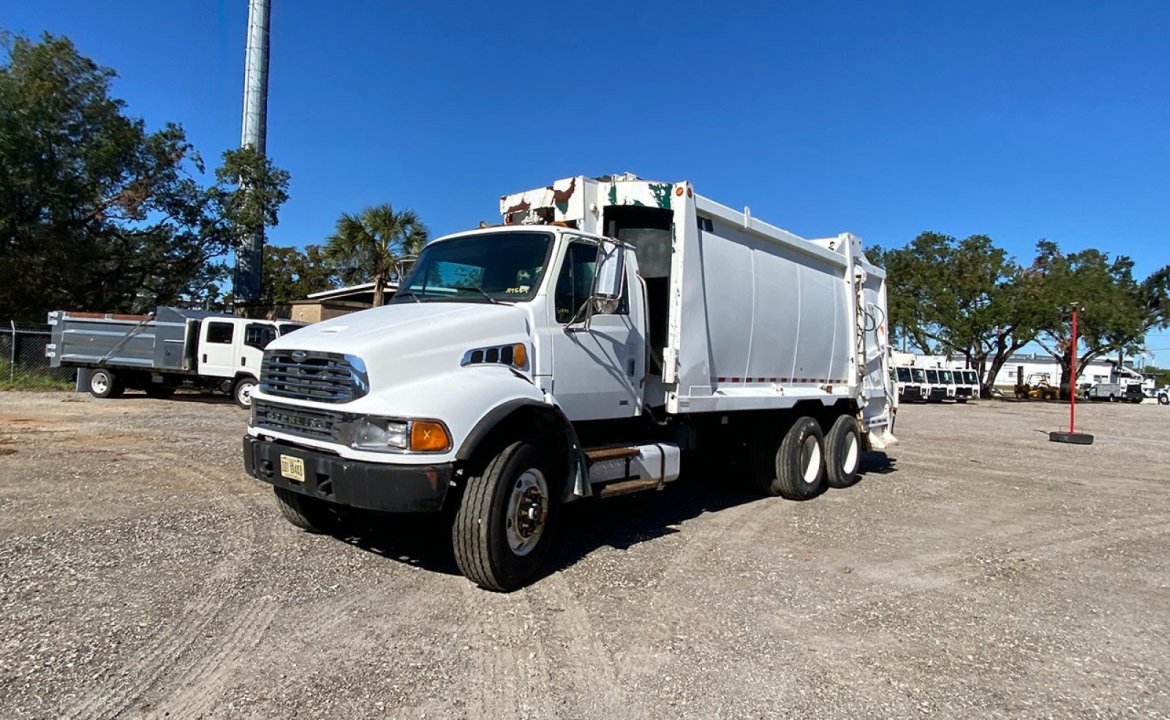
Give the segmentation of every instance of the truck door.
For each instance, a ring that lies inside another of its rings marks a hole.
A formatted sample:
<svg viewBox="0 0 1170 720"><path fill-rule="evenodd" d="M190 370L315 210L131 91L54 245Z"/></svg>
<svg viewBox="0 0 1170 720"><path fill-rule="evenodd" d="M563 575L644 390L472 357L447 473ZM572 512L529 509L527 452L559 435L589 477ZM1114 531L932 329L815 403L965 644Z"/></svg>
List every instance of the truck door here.
<svg viewBox="0 0 1170 720"><path fill-rule="evenodd" d="M581 239L570 242L566 247L556 281L551 309L553 380L552 392L571 421L610 419L635 416L641 412L640 391L644 369L645 347L640 324L633 319L641 314L640 295L635 298L635 307L631 308L628 272L621 299L615 308L601 308L590 315L586 309L593 289L599 251L597 243Z"/></svg>
<svg viewBox="0 0 1170 720"><path fill-rule="evenodd" d="M245 325L242 339L237 354L239 363L238 370L254 376L258 378L264 349L269 343L277 337L277 329L273 324L264 322L250 322Z"/></svg>
<svg viewBox="0 0 1170 720"><path fill-rule="evenodd" d="M198 374L213 377L234 377L236 365L236 345L237 323L227 320L203 320L200 334L198 360Z"/></svg>

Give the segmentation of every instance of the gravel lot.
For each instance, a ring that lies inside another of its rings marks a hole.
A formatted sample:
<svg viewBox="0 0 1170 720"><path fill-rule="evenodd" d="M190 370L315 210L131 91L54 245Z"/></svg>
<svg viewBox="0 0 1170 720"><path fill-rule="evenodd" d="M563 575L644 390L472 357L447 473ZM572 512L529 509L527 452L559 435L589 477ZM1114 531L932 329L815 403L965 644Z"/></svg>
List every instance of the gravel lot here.
<svg viewBox="0 0 1170 720"><path fill-rule="evenodd" d="M99 400L68 394L0 393L0 718L211 717L818 717L1170 717L1170 410L1156 405L1092 405L1078 415L1097 441L1091 448L1048 443L1046 431L1061 428L1068 408L1053 404L1000 402L902 407L896 431L902 442L856 486L802 504L718 490L734 477L695 477L656 493L576 506L553 574L510 596L480 591L457 574L440 524L397 518L348 540L303 533L282 521L268 488L244 476L238 456L245 414L228 403L196 398Z"/></svg>

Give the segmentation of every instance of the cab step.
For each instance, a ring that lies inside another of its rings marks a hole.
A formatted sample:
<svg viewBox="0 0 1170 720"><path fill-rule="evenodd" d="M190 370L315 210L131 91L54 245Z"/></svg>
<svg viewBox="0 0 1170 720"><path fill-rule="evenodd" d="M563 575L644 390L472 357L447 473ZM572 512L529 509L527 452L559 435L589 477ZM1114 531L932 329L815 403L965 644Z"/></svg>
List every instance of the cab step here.
<svg viewBox="0 0 1170 720"><path fill-rule="evenodd" d="M599 497L606 498L640 491L658 489L662 488L662 483L656 479L633 479L629 480L608 483L601 488Z"/></svg>
<svg viewBox="0 0 1170 720"><path fill-rule="evenodd" d="M636 446L619 446L617 447L603 447L586 450L586 456L590 463L606 460L624 459L637 457L641 455L641 449Z"/></svg>
<svg viewBox="0 0 1170 720"><path fill-rule="evenodd" d="M596 495L603 498L646 490L659 489L666 483L675 480L679 476L681 454L677 445L666 443L599 447L586 449L585 453L589 466L589 481Z"/></svg>

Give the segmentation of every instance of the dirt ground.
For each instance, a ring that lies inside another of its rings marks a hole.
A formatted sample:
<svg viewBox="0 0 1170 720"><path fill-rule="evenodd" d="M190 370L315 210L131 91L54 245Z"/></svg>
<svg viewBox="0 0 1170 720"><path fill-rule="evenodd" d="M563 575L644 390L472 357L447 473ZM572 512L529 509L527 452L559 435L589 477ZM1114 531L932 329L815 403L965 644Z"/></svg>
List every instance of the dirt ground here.
<svg viewBox="0 0 1170 720"><path fill-rule="evenodd" d="M481 591L458 575L439 523L392 518L347 540L303 533L282 520L268 488L244 475L239 456L246 414L228 403L197 398L96 400L71 394L0 393L0 718L212 717L562 717L566 718L717 717L1170 717L1170 409L1155 405L1092 405L1077 414L1097 444L1085 447L1048 443L1046 431L1062 428L1067 408L1056 404L1000 402L902 407L888 463L872 456L861 484L801 504L725 490L733 477L691 477L659 493L575 506L552 574L509 596Z"/></svg>

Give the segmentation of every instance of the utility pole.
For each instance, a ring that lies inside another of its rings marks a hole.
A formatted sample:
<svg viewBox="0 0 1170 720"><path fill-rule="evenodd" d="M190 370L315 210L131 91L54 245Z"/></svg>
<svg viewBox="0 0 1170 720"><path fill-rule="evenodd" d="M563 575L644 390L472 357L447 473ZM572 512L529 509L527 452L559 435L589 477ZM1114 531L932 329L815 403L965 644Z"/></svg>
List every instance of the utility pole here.
<svg viewBox="0 0 1170 720"><path fill-rule="evenodd" d="M264 155L266 151L266 129L268 86L270 0L249 0L249 9L245 69L241 147L253 146L259 154ZM237 306L258 301L260 293L264 233L262 228L250 237L240 238L237 250L233 292Z"/></svg>

